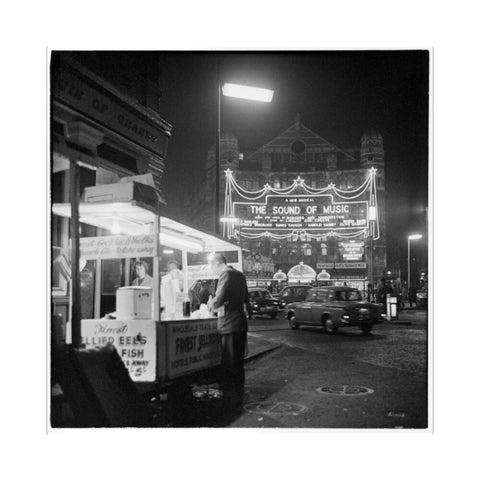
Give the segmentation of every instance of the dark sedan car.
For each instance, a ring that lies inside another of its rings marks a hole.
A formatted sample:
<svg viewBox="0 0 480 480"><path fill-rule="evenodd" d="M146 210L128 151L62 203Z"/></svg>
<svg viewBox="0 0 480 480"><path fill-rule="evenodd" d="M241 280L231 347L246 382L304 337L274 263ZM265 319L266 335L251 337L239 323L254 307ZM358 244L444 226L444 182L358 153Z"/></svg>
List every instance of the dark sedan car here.
<svg viewBox="0 0 480 480"><path fill-rule="evenodd" d="M308 291L313 287L310 285L290 285L283 288L279 294L274 296L286 304L290 304L290 303L303 301L307 297Z"/></svg>
<svg viewBox="0 0 480 480"><path fill-rule="evenodd" d="M371 303L362 300L361 294L357 289L346 287L321 287L310 289L305 301L291 304L285 309L285 315L292 329L296 329L301 325L311 325L323 327L327 333L335 333L338 328L349 327L358 327L365 333L370 332L374 324L382 320L382 316L377 306Z"/></svg>
<svg viewBox="0 0 480 480"><path fill-rule="evenodd" d="M253 312L253 314L268 314L271 318L275 318L278 312L283 311L285 304L281 300L273 298L273 297L267 289L255 288L253 289L249 289L249 297Z"/></svg>

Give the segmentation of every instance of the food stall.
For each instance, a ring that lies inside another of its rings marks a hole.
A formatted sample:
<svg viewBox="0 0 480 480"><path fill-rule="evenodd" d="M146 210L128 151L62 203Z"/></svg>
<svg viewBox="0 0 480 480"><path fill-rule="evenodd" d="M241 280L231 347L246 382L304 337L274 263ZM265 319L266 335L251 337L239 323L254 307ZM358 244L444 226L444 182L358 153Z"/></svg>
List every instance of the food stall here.
<svg viewBox="0 0 480 480"><path fill-rule="evenodd" d="M91 203L85 193L78 207L80 224L87 227L79 239L80 249L80 271L91 269L91 285L87 289L82 279L82 292L91 292L92 301L91 316L81 315L81 338L83 346L90 347L111 344L115 346L134 382L164 383L184 375L217 365L220 361L219 338L216 327L216 318L203 307L190 313L182 309L187 303L189 289L198 279L212 275L208 268L208 255L212 252L223 252L231 265L238 269L242 267L242 252L238 246L218 236L194 228L159 214L158 208L137 199L133 188L125 201L111 201L112 197ZM172 281L160 276L161 266L173 251L180 257L182 269L181 286L177 285L172 298L168 288ZM132 284L131 277L132 265L140 259L151 266L151 284L148 288ZM67 218L71 217L71 206L67 203L52 204L52 213ZM114 275L106 271L104 262L120 259L122 273L116 280ZM113 311L106 310L109 303L103 300L113 297L106 286L107 280L113 285L115 305ZM67 344L72 328L67 323ZM96 236L84 236L87 231L94 231ZM82 298L82 311L85 304ZM189 259L193 263L189 268Z"/></svg>

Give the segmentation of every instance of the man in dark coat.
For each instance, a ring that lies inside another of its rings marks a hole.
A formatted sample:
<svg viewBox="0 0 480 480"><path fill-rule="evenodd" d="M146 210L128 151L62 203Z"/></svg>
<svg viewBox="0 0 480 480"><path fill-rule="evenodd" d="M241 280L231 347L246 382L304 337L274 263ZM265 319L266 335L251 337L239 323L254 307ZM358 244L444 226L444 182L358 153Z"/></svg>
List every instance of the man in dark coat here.
<svg viewBox="0 0 480 480"><path fill-rule="evenodd" d="M244 360L248 328L246 311L251 318L252 312L249 300L246 280L244 274L228 265L224 256L220 254L214 254L210 261L211 268L219 277L215 296L209 303L210 310L216 311L218 316L217 328L221 338L223 381L225 388L243 389L245 381Z"/></svg>

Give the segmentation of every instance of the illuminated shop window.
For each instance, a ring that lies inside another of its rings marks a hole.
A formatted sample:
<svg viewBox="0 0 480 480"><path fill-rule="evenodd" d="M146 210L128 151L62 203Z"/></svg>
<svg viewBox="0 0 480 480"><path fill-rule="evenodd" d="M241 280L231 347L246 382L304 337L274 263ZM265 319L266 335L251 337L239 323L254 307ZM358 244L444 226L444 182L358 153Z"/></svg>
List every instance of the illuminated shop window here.
<svg viewBox="0 0 480 480"><path fill-rule="evenodd" d="M302 252L302 254L305 256L311 256L312 254L312 246L309 244L304 244L301 246Z"/></svg>

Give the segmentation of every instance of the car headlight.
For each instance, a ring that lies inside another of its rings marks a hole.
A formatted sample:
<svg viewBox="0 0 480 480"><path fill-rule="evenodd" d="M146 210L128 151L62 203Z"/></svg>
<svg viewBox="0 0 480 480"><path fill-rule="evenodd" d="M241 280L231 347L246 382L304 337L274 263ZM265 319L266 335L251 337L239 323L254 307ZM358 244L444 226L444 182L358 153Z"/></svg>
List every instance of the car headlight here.
<svg viewBox="0 0 480 480"><path fill-rule="evenodd" d="M348 320L350 318L349 315L345 314L343 315L343 319L347 319Z"/></svg>
<svg viewBox="0 0 480 480"><path fill-rule="evenodd" d="M256 307L257 309L258 305L257 303L253 303L252 305L255 309Z"/></svg>

